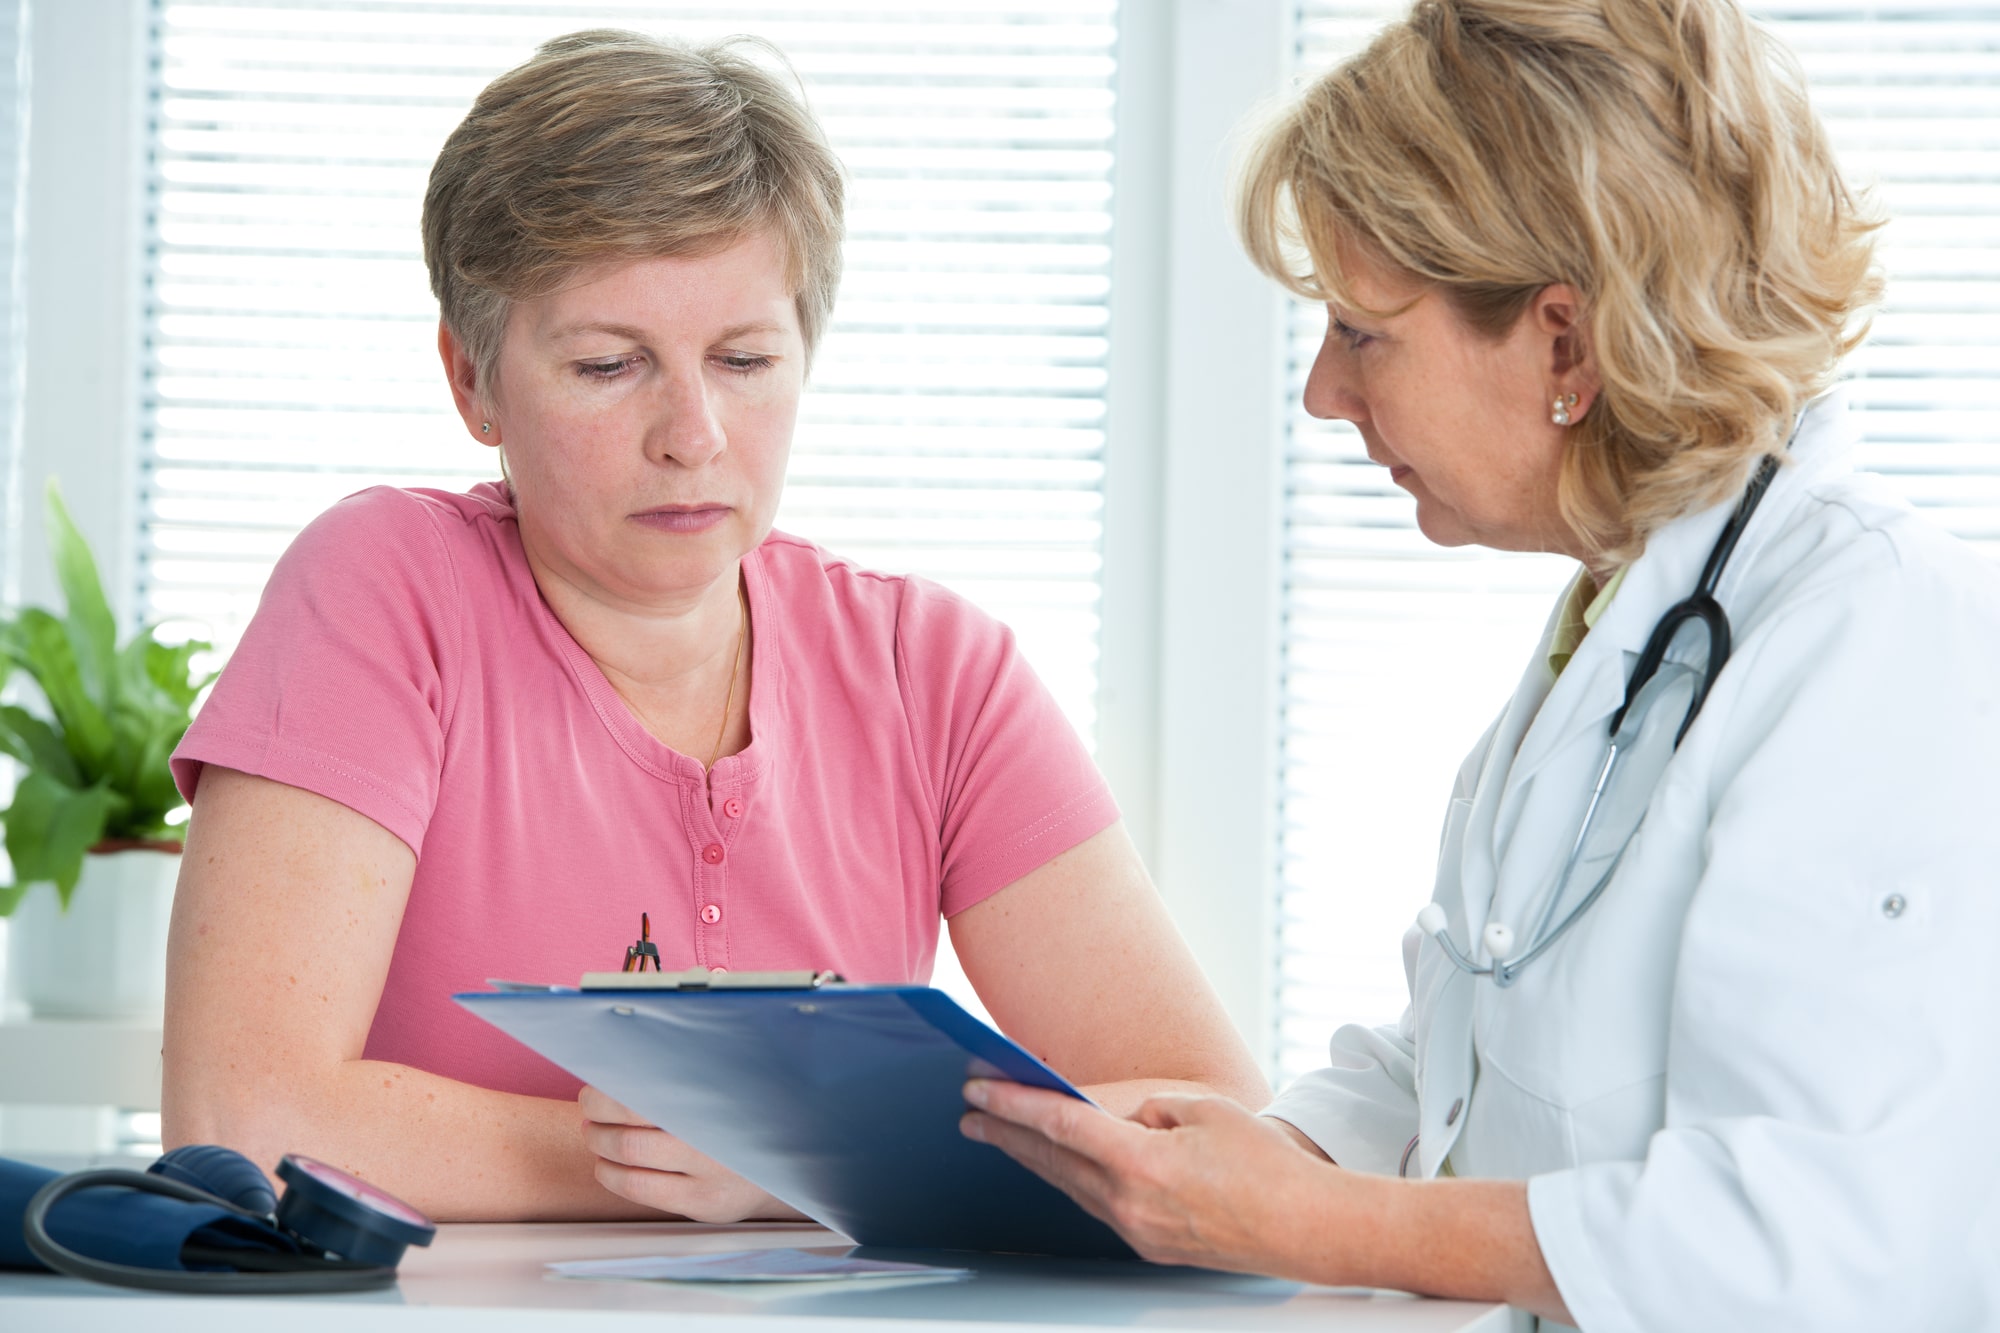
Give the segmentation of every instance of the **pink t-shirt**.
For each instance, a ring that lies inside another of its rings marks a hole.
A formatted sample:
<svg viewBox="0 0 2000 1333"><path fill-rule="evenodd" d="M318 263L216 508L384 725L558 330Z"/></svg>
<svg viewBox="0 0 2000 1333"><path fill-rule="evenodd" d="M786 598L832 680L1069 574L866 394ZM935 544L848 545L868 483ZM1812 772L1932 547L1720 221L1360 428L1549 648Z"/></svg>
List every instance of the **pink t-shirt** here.
<svg viewBox="0 0 2000 1333"><path fill-rule="evenodd" d="M932 582L863 572L794 537L774 534L743 561L754 648L750 745L709 774L649 735L543 601L522 550L512 504L497 484L462 493L376 488L348 497L310 524L278 563L244 638L172 760L180 791L192 800L203 763L218 764L325 795L379 822L418 853L414 882L365 1053L485 1087L541 1096L574 1097L579 1082L464 1011L449 996L494 978L573 983L583 971L618 969L646 911L666 968L833 969L855 982L922 982L931 969L940 923L1113 823L1117 808L1078 739L1001 624ZM294 940L312 966L341 965Z"/></svg>

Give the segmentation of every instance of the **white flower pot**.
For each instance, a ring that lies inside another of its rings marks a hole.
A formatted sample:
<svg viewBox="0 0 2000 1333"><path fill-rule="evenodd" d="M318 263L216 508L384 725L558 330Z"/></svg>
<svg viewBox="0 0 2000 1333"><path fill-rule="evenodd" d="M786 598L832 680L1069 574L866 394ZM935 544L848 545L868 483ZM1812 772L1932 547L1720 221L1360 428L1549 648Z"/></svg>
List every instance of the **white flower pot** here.
<svg viewBox="0 0 2000 1333"><path fill-rule="evenodd" d="M7 971L9 987L37 1019L82 1019L160 1022L164 1004L166 944L171 906L181 858L178 852L148 848L88 854L67 911L62 911L54 885L38 884L26 893L7 922Z"/></svg>

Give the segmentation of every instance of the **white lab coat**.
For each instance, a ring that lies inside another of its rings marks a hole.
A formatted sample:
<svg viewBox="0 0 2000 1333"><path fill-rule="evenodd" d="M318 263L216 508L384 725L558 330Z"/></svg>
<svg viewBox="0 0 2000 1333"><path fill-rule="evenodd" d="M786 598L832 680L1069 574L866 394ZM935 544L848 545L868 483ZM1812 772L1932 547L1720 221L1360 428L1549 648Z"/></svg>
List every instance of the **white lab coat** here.
<svg viewBox="0 0 2000 1333"><path fill-rule="evenodd" d="M2000 574L1851 469L1851 421L1836 394L1816 404L1728 567L1717 595L1734 622L1735 653L1662 778L1609 889L1568 935L1506 991L1464 974L1414 928L1403 942L1412 1006L1393 1029L1342 1028L1331 1040L1331 1067L1303 1077L1269 1107L1349 1168L1394 1173L1412 1134L1411 1174L1526 1178L1536 1238L1582 1330L1938 1330L2000 1327L2000 1082ZM1462 767L1446 822L1434 895L1460 948L1487 962L1479 933L1490 919L1527 935L1577 826L1629 668L1662 611L1691 590L1734 501L1658 532L1560 678L1551 683L1544 640L1508 706Z"/></svg>

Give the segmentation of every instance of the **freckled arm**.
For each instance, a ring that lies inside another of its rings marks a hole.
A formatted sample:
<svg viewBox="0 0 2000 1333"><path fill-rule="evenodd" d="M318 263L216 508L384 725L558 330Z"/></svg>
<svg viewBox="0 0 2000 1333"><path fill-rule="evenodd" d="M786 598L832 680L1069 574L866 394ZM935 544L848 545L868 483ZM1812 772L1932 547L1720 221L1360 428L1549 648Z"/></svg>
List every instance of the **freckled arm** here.
<svg viewBox="0 0 2000 1333"><path fill-rule="evenodd" d="M163 1131L167 1145L208 1141L243 1151L270 1172L288 1150L319 1157L387 1188L438 1220L558 1219L658 1217L658 1212L617 1198L597 1183L577 1103L496 1093L401 1065L362 1059L414 874L416 858L400 839L343 805L302 790L212 765L204 771L194 804L170 934L164 1058Z"/></svg>

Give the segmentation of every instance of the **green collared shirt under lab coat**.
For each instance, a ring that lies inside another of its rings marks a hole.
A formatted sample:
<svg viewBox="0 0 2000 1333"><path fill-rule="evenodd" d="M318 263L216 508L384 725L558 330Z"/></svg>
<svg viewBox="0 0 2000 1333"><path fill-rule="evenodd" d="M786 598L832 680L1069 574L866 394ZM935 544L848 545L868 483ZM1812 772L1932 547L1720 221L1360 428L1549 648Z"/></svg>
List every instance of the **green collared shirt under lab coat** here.
<svg viewBox="0 0 2000 1333"><path fill-rule="evenodd" d="M1587 570L1580 570L1573 580L1563 607L1559 623L1549 647L1547 659L1553 675L1559 677L1589 631L1593 628L1612 602L1625 576L1625 569L1621 568L1598 588L1591 579Z"/></svg>

